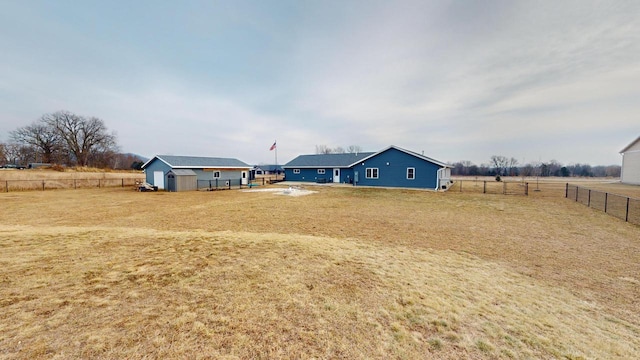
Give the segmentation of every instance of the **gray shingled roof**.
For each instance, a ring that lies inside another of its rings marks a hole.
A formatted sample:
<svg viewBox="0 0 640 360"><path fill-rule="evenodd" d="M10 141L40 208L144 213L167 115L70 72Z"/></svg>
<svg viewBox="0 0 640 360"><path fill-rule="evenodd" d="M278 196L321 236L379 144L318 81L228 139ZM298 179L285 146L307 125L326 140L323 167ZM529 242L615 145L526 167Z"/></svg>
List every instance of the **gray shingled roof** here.
<svg viewBox="0 0 640 360"><path fill-rule="evenodd" d="M144 168L155 159L157 159L164 162L173 168L213 168L217 167L228 168L251 168L251 166L239 160L231 158L204 157L188 156L159 155L157 155L142 166Z"/></svg>
<svg viewBox="0 0 640 360"><path fill-rule="evenodd" d="M181 176L187 175L192 176L197 176L197 175L193 170L189 169L173 169L169 172L171 172L176 175Z"/></svg>
<svg viewBox="0 0 640 360"><path fill-rule="evenodd" d="M309 167L315 168L318 167L330 167L334 168L347 167L364 159L376 153L372 152L363 152L361 153L328 154L300 155L283 166L283 168L292 167L300 168Z"/></svg>

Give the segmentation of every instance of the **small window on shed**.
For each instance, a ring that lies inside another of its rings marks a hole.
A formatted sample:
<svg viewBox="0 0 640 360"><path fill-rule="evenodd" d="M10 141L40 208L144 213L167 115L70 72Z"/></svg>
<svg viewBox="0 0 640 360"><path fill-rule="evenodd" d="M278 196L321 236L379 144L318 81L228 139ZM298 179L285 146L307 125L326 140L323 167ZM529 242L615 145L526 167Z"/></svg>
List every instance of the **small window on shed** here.
<svg viewBox="0 0 640 360"><path fill-rule="evenodd" d="M317 169L317 173L321 175L324 175L325 173L325 169Z"/></svg>
<svg viewBox="0 0 640 360"><path fill-rule="evenodd" d="M300 174L300 169L293 169L293 174Z"/></svg>
<svg viewBox="0 0 640 360"><path fill-rule="evenodd" d="M407 169L407 179L411 180L415 179L415 168L410 167L408 168Z"/></svg>
<svg viewBox="0 0 640 360"><path fill-rule="evenodd" d="M221 177L220 175L220 171L215 171L214 170L213 175L214 180L215 178L219 178Z"/></svg>
<svg viewBox="0 0 640 360"><path fill-rule="evenodd" d="M368 179L378 179L378 168L366 168L366 172L365 177Z"/></svg>

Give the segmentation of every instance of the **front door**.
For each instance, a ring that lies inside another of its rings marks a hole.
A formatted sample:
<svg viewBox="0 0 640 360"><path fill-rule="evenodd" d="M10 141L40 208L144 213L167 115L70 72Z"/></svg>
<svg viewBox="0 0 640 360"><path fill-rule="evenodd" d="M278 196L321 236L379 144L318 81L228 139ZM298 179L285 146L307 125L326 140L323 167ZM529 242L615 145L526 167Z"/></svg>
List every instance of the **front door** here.
<svg viewBox="0 0 640 360"><path fill-rule="evenodd" d="M242 171L242 185L247 185L248 183L247 171Z"/></svg>
<svg viewBox="0 0 640 360"><path fill-rule="evenodd" d="M333 182L335 183L339 183L340 181L340 169L336 168L337 169L333 169Z"/></svg>

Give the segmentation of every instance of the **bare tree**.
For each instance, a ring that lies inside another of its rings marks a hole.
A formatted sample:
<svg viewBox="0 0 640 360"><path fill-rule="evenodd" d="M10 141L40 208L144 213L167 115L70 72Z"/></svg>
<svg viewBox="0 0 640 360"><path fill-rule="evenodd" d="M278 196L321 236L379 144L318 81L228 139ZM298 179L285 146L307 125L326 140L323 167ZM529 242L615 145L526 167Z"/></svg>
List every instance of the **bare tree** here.
<svg viewBox="0 0 640 360"><path fill-rule="evenodd" d="M362 150L361 146L357 145L350 145L346 148L346 152L349 153L361 153L362 151Z"/></svg>
<svg viewBox="0 0 640 360"><path fill-rule="evenodd" d="M114 151L117 148L115 135L108 133L104 121L96 117L85 118L66 111L60 111L55 113L44 116L45 122L55 130L63 141L69 152L75 159L77 165L82 166L88 165L90 160L98 154L110 151Z"/></svg>
<svg viewBox="0 0 640 360"><path fill-rule="evenodd" d="M316 145L316 154L330 154L334 151L331 148L326 145Z"/></svg>
<svg viewBox="0 0 640 360"><path fill-rule="evenodd" d="M7 160L5 149L6 145L4 143L0 143L0 164L4 164L8 161Z"/></svg>
<svg viewBox="0 0 640 360"><path fill-rule="evenodd" d="M18 143L13 142L11 143L4 144L3 148L5 163L17 164L18 165L24 165L33 155L33 151L31 147L22 145Z"/></svg>
<svg viewBox="0 0 640 360"><path fill-rule="evenodd" d="M332 153L338 154L342 154L346 153L345 149L339 146L335 148L332 151Z"/></svg>
<svg viewBox="0 0 640 360"><path fill-rule="evenodd" d="M18 143L33 147L39 155L41 155L42 162L47 163L51 163L56 161L63 146L59 133L52 127L47 124L44 115L39 121L27 126L16 129L10 133L12 139Z"/></svg>
<svg viewBox="0 0 640 360"><path fill-rule="evenodd" d="M518 170L518 166L517 168L518 162L517 158L511 157L508 162L508 175L511 176L517 176Z"/></svg>
<svg viewBox="0 0 640 360"><path fill-rule="evenodd" d="M501 176L504 175L504 171L508 168L509 160L504 156L492 155L491 158L491 165L494 167L496 174Z"/></svg>

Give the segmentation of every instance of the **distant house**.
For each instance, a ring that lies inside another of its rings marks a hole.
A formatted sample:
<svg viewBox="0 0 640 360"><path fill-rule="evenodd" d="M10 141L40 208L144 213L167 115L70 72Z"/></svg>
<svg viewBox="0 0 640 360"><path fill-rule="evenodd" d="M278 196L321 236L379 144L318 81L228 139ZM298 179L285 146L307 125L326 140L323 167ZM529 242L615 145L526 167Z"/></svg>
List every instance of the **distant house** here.
<svg viewBox="0 0 640 360"><path fill-rule="evenodd" d="M281 165L267 165L263 164L261 165L255 165L252 170L255 175L274 175L279 174L277 175L284 173L284 171Z"/></svg>
<svg viewBox="0 0 640 360"><path fill-rule="evenodd" d="M625 183L630 184L640 185L640 137L639 137L619 152L622 154L621 183Z"/></svg>
<svg viewBox="0 0 640 360"><path fill-rule="evenodd" d="M248 184L251 166L239 160L231 158L201 157L189 156L157 155L142 165L142 168L145 172L146 182L158 187L158 189L163 189L171 191L179 191L192 190L200 188L211 187L212 182L217 185L220 184Z"/></svg>
<svg viewBox="0 0 640 360"><path fill-rule="evenodd" d="M356 153L334 154L301 155L284 165L286 181L348 183L361 186L402 187L406 188L447 189L451 182L450 177L450 166L420 154L394 146L390 146L380 151Z"/></svg>

